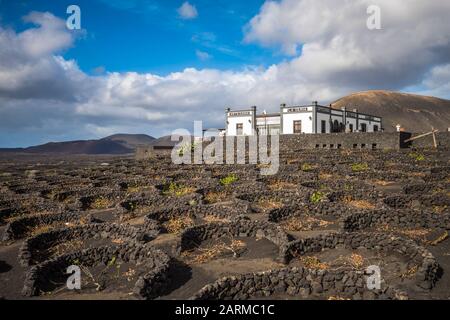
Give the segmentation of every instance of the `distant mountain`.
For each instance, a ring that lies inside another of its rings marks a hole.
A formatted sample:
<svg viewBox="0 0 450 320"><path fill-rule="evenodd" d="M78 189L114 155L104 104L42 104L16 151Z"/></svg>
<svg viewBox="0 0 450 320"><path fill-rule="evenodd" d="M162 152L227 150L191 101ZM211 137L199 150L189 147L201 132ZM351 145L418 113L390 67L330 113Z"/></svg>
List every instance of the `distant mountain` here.
<svg viewBox="0 0 450 320"><path fill-rule="evenodd" d="M24 148L0 149L0 152L10 152L29 153L44 154L48 153L55 154L88 154L92 155L99 154L127 154L134 153L136 147L142 145L149 145L156 138L142 134L118 134L97 140L83 140L60 142L51 142L41 145Z"/></svg>
<svg viewBox="0 0 450 320"><path fill-rule="evenodd" d="M52 142L37 146L29 147L24 149L23 151L29 153L48 153L71 154L123 154L132 153L133 149L128 148L124 146L119 142L106 140L100 139L102 140L84 140L78 141L56 142Z"/></svg>
<svg viewBox="0 0 450 320"><path fill-rule="evenodd" d="M152 144L152 142L156 140L154 137L143 134L116 134L104 138L100 140L117 142L119 143L125 147L130 149L134 149L138 146L143 146Z"/></svg>
<svg viewBox="0 0 450 320"><path fill-rule="evenodd" d="M384 130L391 133L396 130L395 125L400 124L406 131L413 132L426 132L431 131L431 127L445 132L450 125L450 100L443 99L427 96L379 90L354 93L342 98L331 104L333 108L340 108L345 107L349 110L357 108L359 112L366 113L382 117Z"/></svg>
<svg viewBox="0 0 450 320"><path fill-rule="evenodd" d="M164 136L154 140L150 145L158 147L167 147L171 146L171 147L175 146L178 142L179 141L171 141L171 136Z"/></svg>

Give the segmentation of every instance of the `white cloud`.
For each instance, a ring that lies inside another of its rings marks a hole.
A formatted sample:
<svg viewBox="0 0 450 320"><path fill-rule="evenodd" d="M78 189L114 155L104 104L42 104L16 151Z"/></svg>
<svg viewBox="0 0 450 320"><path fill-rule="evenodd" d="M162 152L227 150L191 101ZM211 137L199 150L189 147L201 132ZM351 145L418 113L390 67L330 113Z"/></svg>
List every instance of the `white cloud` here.
<svg viewBox="0 0 450 320"><path fill-rule="evenodd" d="M177 11L179 15L182 19L193 19L197 17L199 15L195 6L186 1L177 9Z"/></svg>
<svg viewBox="0 0 450 320"><path fill-rule="evenodd" d="M196 50L196 54L197 58L203 61L205 61L213 57L208 53L200 50Z"/></svg>
<svg viewBox="0 0 450 320"><path fill-rule="evenodd" d="M67 61L53 54L58 53L72 46L76 34L67 32L64 21L48 13L33 12L25 17L25 21L38 26L19 33L0 27L0 96L23 99L40 98L50 98L70 100L76 100L81 88L86 88L88 94L89 79L79 70L74 61Z"/></svg>
<svg viewBox="0 0 450 320"><path fill-rule="evenodd" d="M425 73L433 66L450 62L450 25L447 21L450 10L450 2L411 0L403 1L377 0L336 1L332 0L283 0L279 2L268 1L263 5L258 15L247 24L245 40L267 46L280 47L286 54L297 55L301 51L301 55L293 59L290 64L292 72L298 73L310 81L331 83L338 82L345 86L358 87L359 83L370 87L398 89L420 81ZM367 7L373 4L378 5L381 9L382 30L367 30L366 23L368 16L366 12Z"/></svg>
<svg viewBox="0 0 450 320"><path fill-rule="evenodd" d="M427 74L422 82L423 89L419 91L422 94L440 97L446 97L450 99L450 64L445 64L447 65L442 65L434 67L431 71Z"/></svg>

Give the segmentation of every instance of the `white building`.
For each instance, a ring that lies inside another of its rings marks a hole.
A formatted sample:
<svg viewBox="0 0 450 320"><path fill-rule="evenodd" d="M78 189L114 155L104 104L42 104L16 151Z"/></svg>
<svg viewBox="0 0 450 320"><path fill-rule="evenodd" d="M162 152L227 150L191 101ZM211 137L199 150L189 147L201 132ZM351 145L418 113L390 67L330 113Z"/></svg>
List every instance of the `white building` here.
<svg viewBox="0 0 450 320"><path fill-rule="evenodd" d="M382 130L382 118L366 114L360 113L356 110L349 111L345 109L335 109L328 107L319 105L314 101L312 105L287 107L284 103L280 107L280 113L264 114L257 115L255 106L245 110L231 110L229 107L226 111L226 134L231 136L242 135L251 135L255 132L260 135L273 134L305 134L322 133L345 132L376 132Z"/></svg>

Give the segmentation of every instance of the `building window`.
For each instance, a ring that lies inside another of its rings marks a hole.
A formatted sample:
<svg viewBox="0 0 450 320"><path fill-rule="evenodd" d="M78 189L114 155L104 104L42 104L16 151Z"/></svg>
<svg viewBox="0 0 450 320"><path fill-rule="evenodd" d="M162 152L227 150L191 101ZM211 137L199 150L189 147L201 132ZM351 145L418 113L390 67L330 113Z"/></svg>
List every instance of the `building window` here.
<svg viewBox="0 0 450 320"><path fill-rule="evenodd" d="M377 131L379 130L378 125L374 125L373 127L373 131L375 132L379 132Z"/></svg>
<svg viewBox="0 0 450 320"><path fill-rule="evenodd" d="M243 124L241 123L237 123L236 126L236 135L243 135Z"/></svg>
<svg viewBox="0 0 450 320"><path fill-rule="evenodd" d="M299 134L303 131L301 131L302 128L301 124L301 120L297 120L293 121L293 133L295 134Z"/></svg>
<svg viewBox="0 0 450 320"><path fill-rule="evenodd" d="M361 126L361 132L367 132L367 124L366 123L362 123Z"/></svg>
<svg viewBox="0 0 450 320"><path fill-rule="evenodd" d="M323 120L321 122L321 133L326 133L326 122L327 121Z"/></svg>
<svg viewBox="0 0 450 320"><path fill-rule="evenodd" d="M352 132L353 132L353 124L349 124L349 131Z"/></svg>

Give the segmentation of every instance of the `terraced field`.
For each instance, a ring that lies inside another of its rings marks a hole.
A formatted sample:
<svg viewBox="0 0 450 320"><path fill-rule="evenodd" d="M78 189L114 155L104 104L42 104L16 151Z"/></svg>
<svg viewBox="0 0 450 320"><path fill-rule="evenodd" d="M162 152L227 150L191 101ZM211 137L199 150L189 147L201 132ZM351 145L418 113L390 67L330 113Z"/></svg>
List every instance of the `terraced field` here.
<svg viewBox="0 0 450 320"><path fill-rule="evenodd" d="M332 299L450 299L450 213L450 162L449 151L312 150L280 154L280 170L274 176L261 176L259 165L173 165L169 158L161 157L140 162L126 157L52 157L3 155L0 159L0 296L9 299ZM67 267L76 265L81 269L81 290L67 289ZM381 288L368 288L374 265L380 269Z"/></svg>

